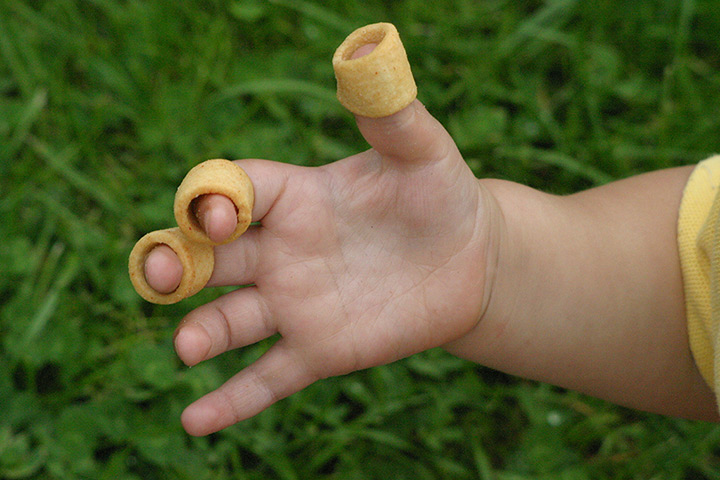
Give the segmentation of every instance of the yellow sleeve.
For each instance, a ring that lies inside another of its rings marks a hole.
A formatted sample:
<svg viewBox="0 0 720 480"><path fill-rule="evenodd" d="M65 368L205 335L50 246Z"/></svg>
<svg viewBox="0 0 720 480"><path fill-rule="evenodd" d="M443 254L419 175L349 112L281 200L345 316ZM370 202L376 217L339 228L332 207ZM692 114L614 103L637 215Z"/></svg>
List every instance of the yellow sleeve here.
<svg viewBox="0 0 720 480"><path fill-rule="evenodd" d="M685 188L680 208L678 222L678 245L683 277L689 340L694 359L704 379L720 399L720 342L718 325L720 324L720 154L698 164L692 173Z"/></svg>

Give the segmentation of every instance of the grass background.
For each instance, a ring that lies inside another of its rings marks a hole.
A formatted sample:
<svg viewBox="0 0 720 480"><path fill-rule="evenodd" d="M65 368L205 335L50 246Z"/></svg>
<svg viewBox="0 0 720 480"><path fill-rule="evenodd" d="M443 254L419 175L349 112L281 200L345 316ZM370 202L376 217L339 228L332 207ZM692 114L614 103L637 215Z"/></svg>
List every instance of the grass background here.
<svg viewBox="0 0 720 480"><path fill-rule="evenodd" d="M2 0L0 12L0 478L84 479L449 478L457 479L720 478L720 427L631 411L557 388L507 376L433 350L391 365L320 382L246 422L204 439L185 436L177 419L183 407L256 358L267 345L252 346L189 369L181 367L172 350L171 333L185 311L220 294L216 289L174 306L154 306L140 301L126 278L127 253L143 232L171 225L174 189L191 166L207 158L259 157L305 165L320 165L367 148L348 114L336 103L330 58L337 45L357 26L391 20L401 31L419 86L421 99L450 131L477 175L505 178L557 193L568 193L647 170L697 162L719 149L720 11L712 0L638 0L632 3L571 0L523 1L231 0Z"/></svg>

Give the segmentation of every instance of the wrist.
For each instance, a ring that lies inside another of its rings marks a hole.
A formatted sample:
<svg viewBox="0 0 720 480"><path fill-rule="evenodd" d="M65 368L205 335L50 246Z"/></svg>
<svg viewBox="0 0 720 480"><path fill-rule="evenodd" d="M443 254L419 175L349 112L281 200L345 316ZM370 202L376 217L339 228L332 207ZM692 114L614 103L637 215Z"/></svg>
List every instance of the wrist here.
<svg viewBox="0 0 720 480"><path fill-rule="evenodd" d="M561 221L560 197L552 196L517 183L499 180L484 179L478 181L484 207L483 216L488 228L486 235L485 288L483 294L482 314L474 328L458 340L446 346L447 350L456 355L490 367L522 374L522 367L513 365L525 356L513 354L514 347L527 331L521 328L524 321L538 314L550 294L542 289L551 287L547 274L558 270L559 266L551 264L560 260L553 239L560 234L559 229L565 222Z"/></svg>

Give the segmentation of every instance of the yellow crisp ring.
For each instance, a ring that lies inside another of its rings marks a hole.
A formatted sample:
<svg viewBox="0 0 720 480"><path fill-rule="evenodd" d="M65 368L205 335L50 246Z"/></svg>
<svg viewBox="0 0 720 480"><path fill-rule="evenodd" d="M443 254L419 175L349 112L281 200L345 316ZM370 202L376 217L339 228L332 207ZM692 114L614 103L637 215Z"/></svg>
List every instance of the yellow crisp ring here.
<svg viewBox="0 0 720 480"><path fill-rule="evenodd" d="M214 251L211 245L189 241L178 228L171 228L152 232L145 235L138 241L131 252L129 259L129 274L132 284L139 295L149 302L160 304L172 304L197 293L204 288L211 276L214 268ZM144 272L145 261L150 252L159 245L166 245L173 250L181 262L183 271L182 278L178 287L172 293L164 294L156 291L148 284Z"/></svg>
<svg viewBox="0 0 720 480"><path fill-rule="evenodd" d="M333 57L333 66L337 82L337 96L342 105L357 115L375 118L389 116L408 106L417 97L417 89L405 51L396 28L390 23L378 23L363 27L353 32L338 48ZM371 53L355 59L351 57L359 48L369 44L377 45Z"/></svg>
<svg viewBox="0 0 720 480"><path fill-rule="evenodd" d="M211 194L219 194L225 196L233 202L237 213L237 226L231 236L221 243L228 243L236 239L246 231L251 221L252 210L254 202L254 192L252 183L243 169L233 162L222 159L212 159L199 164L190 170L178 188L175 196L174 207L174 213L178 226L189 239L195 242L213 245L221 244L211 240L200 225L194 211L193 201L204 195Z"/></svg>

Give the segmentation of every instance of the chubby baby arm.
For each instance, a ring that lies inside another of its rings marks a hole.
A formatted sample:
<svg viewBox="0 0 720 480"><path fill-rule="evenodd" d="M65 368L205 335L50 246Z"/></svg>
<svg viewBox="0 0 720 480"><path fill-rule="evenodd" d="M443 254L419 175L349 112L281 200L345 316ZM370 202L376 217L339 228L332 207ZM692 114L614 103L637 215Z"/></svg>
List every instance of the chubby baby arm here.
<svg viewBox="0 0 720 480"><path fill-rule="evenodd" d="M681 272L677 244L677 221L679 205L691 166L643 174L569 196L554 196L513 183L494 180L481 180L497 201L504 221L496 270L487 311L473 332L448 346L450 352L505 372L566 387L636 409L695 419L718 420L717 406L711 391L700 375L689 348Z"/></svg>

